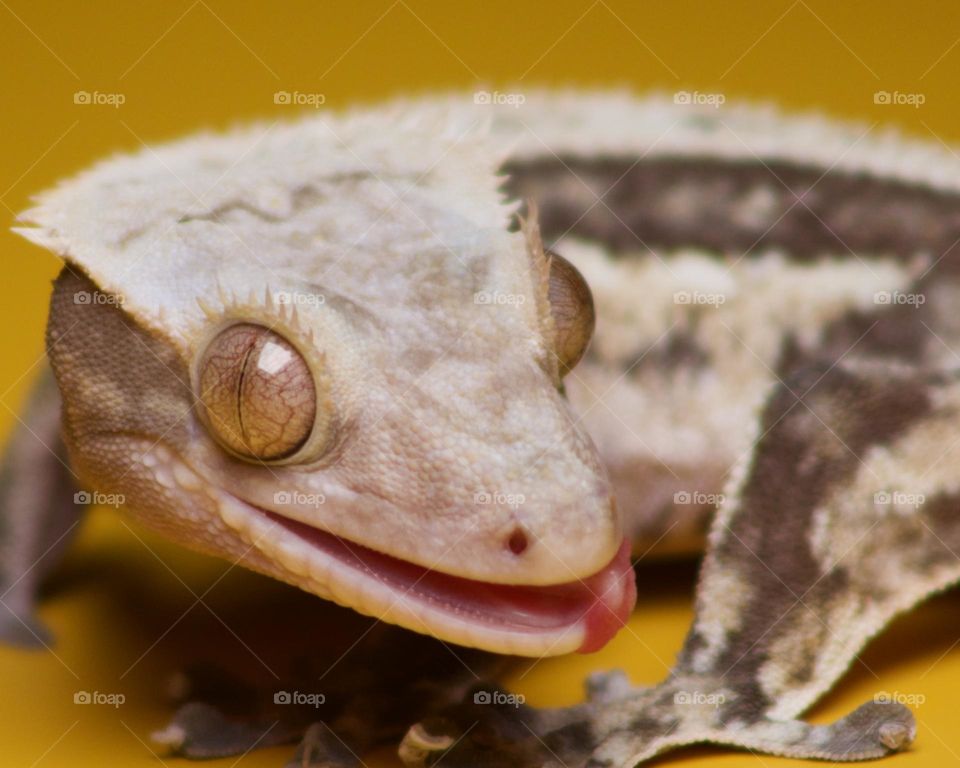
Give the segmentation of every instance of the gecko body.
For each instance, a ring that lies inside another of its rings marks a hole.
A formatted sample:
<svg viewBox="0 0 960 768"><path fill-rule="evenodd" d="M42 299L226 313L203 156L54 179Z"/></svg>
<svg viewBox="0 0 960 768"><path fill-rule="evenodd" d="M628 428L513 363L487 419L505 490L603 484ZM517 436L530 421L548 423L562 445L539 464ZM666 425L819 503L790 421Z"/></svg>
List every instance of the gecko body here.
<svg viewBox="0 0 960 768"><path fill-rule="evenodd" d="M40 198L21 233L66 260L51 301L47 350L63 404L63 438L74 470L90 487L123 495L125 512L180 543L224 557L407 629L490 651L535 656L594 650L616 634L636 596L628 555L706 550L695 621L671 677L656 688L635 690L616 677L595 681L590 703L563 711L478 709L467 700L410 729L400 751L407 761L451 764L632 765L673 746L704 740L799 757L866 760L902 748L914 737L913 719L899 703L871 702L831 726L812 726L795 719L834 683L862 645L895 615L960 578L960 488L951 446L958 431L960 325L954 315L958 271L952 251L960 236L960 162L946 150L865 129L756 107L704 108L624 94L532 93L521 107L480 104L461 96L417 100L198 137L107 161ZM6 517L22 521L30 505L54 510L65 495L47 486L41 495L4 497ZM30 626L30 595L24 583L12 626ZM466 737L472 722L485 722L499 737Z"/></svg>

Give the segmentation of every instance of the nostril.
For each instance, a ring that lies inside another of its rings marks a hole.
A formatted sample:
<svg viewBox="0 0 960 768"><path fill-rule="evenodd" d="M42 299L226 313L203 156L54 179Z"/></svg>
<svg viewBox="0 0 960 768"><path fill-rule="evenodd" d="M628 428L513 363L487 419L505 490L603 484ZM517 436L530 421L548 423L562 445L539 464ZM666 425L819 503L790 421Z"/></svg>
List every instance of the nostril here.
<svg viewBox="0 0 960 768"><path fill-rule="evenodd" d="M526 533L519 527L514 529L514 530L508 538L507 545L511 552L516 555L522 554L528 548L528 539Z"/></svg>

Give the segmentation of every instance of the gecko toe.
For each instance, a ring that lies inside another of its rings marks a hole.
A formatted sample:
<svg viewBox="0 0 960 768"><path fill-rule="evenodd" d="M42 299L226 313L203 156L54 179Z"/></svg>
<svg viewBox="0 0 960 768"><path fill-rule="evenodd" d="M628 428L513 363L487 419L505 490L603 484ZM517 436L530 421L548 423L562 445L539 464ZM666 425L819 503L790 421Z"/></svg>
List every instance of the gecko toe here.
<svg viewBox="0 0 960 768"><path fill-rule="evenodd" d="M227 717L218 708L203 703L193 702L184 705L177 711L167 727L151 735L152 740L161 745L168 747L173 754L194 759L207 759L242 754L256 747L269 746L291 742L297 737L275 721L238 720Z"/></svg>
<svg viewBox="0 0 960 768"><path fill-rule="evenodd" d="M896 722L882 724L878 731L878 737L881 743L892 751L898 751L903 749L908 746L912 741L914 736L910 727L904 723Z"/></svg>
<svg viewBox="0 0 960 768"><path fill-rule="evenodd" d="M317 722L312 724L307 728L292 760L286 764L286 768L355 768L363 764L361 760L345 742L339 737L323 722Z"/></svg>

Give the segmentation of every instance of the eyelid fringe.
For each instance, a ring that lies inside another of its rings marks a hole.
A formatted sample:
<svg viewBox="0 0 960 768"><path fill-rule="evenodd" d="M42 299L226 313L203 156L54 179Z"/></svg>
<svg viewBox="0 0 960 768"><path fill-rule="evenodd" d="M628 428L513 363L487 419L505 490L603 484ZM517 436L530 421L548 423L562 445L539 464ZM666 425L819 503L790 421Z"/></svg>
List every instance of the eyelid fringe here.
<svg viewBox="0 0 960 768"><path fill-rule="evenodd" d="M556 381L560 381L559 361L553 351L556 347L556 328L549 302L549 288L550 260L543 247L539 224L538 209L535 201L531 199L526 201L527 217L518 216L521 230L525 238L530 262L540 331L547 350L543 363L549 375Z"/></svg>

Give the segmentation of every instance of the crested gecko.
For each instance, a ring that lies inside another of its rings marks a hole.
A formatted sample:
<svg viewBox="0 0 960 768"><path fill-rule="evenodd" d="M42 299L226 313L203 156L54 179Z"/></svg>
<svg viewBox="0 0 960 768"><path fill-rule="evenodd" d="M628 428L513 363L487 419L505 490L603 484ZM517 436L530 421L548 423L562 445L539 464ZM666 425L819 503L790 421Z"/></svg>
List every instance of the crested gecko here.
<svg viewBox="0 0 960 768"><path fill-rule="evenodd" d="M466 693L407 723L399 754L412 765L632 766L677 745L707 742L796 757L860 761L899 751L915 738L915 720L901 703L873 700L831 725L811 725L798 718L842 675L863 645L898 614L960 579L960 480L951 454L958 429L960 328L952 308L959 278L953 248L960 237L960 160L945 149L855 126L753 106L706 106L622 93L544 92L501 103L458 95L417 99L194 137L107 160L41 196L17 231L65 260L51 299L46 345L50 367L9 446L0 477L2 637L26 643L44 636L32 613L41 553L60 548L79 511L65 461L88 489L120 499L123 513L185 546L220 556L413 632L496 653L535 657L598 649L618 631L635 602L631 553L705 552L693 624L670 677L653 688L634 688L616 673L593 678L584 705L544 711ZM249 748L249 732L187 704L166 736L181 754L201 757ZM299 752L302 765L355 764L311 726Z"/></svg>

